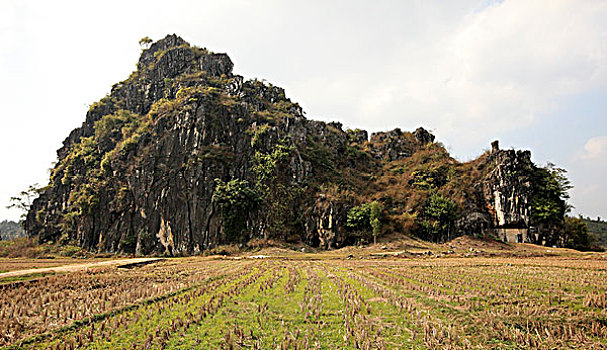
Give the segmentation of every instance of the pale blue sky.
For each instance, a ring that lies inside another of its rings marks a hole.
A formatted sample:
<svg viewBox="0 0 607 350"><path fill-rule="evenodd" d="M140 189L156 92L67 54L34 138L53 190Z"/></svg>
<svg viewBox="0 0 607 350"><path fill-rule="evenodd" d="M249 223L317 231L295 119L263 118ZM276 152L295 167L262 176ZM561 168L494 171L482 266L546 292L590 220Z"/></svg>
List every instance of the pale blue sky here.
<svg viewBox="0 0 607 350"><path fill-rule="evenodd" d="M174 32L193 44L229 54L235 64L235 72L248 78L259 77L285 88L289 96L303 106L309 118L341 121L348 127L377 131L399 127L410 131L421 125L432 130L459 160L469 160L489 147L491 140L500 139L502 146L531 149L535 161L542 164L549 161L567 169L575 187L571 194L576 213L607 218L607 98L607 1L514 0L498 1L244 1L22 1L0 0L0 162L0 219L18 219L19 212L5 210L9 197L33 183L45 184L61 141L84 120L88 106L108 93L113 84L128 77L141 53L137 41L146 34L156 40Z"/></svg>

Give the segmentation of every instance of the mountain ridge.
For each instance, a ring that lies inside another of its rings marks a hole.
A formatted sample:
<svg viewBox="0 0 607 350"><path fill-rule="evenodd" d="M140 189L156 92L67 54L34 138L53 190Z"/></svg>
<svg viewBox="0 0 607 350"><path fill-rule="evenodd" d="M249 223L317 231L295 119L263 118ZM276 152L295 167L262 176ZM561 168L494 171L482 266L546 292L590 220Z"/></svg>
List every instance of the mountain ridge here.
<svg viewBox="0 0 607 350"><path fill-rule="evenodd" d="M87 249L109 252L127 252L139 254L163 253L171 255L195 254L222 244L243 244L254 239L302 242L327 249L370 240L372 236L393 232L401 232L439 241L462 234L493 235L512 240L514 229L523 241L558 242L558 236L543 233L558 225L564 214L564 202L560 192L542 199L538 185L553 178L555 173L532 164L529 151L501 150L496 142L491 150L472 162L458 163L423 127L407 133L399 129L369 134L363 130L343 130L342 123L308 120L299 105L287 98L283 89L257 80L246 80L232 72L233 64L228 56L192 46L174 34L153 43L142 52L135 72L126 80L113 86L110 94L91 106L81 127L74 129L57 152L58 161L52 172L49 185L33 203L25 222L27 233L43 242L73 242ZM549 220L541 219L531 207L539 198L556 208ZM531 226L543 226L545 230L530 233Z"/></svg>

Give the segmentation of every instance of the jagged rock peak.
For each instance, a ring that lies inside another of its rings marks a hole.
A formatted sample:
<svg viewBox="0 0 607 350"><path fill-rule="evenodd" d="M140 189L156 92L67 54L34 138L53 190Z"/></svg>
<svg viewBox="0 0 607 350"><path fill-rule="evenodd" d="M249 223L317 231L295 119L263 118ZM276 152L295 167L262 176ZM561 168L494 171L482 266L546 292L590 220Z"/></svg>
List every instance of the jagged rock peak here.
<svg viewBox="0 0 607 350"><path fill-rule="evenodd" d="M400 128L396 128L390 131L373 133L370 140L369 147L377 159L381 159L391 161L405 158L410 156L422 146L433 142L435 137L423 128L419 127L415 132L403 132Z"/></svg>
<svg viewBox="0 0 607 350"><path fill-rule="evenodd" d="M430 143L434 142L435 136L426 130L422 127L420 127L415 130L414 135L419 142L424 145Z"/></svg>
<svg viewBox="0 0 607 350"><path fill-rule="evenodd" d="M142 64L148 64L156 60L155 54L158 52L165 51L175 47L182 46L182 45L189 46L189 44L183 39L175 34L171 34L166 36L166 37L153 43L149 48L144 50L141 55L139 61Z"/></svg>
<svg viewBox="0 0 607 350"><path fill-rule="evenodd" d="M500 149L499 144L499 140L496 140L491 143L492 150L491 153L495 153L499 152Z"/></svg>
<svg viewBox="0 0 607 350"><path fill-rule="evenodd" d="M201 48L191 45L179 36L172 34L152 44L148 49L144 49L138 63L138 71L148 71L146 75L153 81L165 79L171 79L183 73L188 73L199 70L203 71L212 76L232 76L233 63L227 54L223 53L214 53L205 48Z"/></svg>

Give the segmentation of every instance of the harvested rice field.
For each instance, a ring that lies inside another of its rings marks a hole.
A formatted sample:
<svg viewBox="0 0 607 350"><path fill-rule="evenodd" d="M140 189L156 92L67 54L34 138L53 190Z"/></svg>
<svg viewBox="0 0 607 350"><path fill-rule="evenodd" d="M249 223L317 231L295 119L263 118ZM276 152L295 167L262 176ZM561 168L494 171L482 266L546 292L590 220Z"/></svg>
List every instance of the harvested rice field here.
<svg viewBox="0 0 607 350"><path fill-rule="evenodd" d="M0 284L0 347L11 349L425 349L545 349L566 348L601 349L607 347L607 261L603 256L583 257L545 257L525 258L483 257L426 259L420 258L363 258L301 259L258 256L259 259L235 258L181 258L167 259L140 266L105 266Z"/></svg>

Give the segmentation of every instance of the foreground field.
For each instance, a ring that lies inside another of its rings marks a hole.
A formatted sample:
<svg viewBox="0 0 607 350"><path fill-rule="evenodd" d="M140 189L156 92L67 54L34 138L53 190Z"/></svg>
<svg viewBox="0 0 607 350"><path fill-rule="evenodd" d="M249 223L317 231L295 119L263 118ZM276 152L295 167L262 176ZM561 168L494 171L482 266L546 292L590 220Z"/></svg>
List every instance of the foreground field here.
<svg viewBox="0 0 607 350"><path fill-rule="evenodd" d="M237 349L241 348L264 349L380 349L423 348L434 349L501 348L605 348L607 344L607 261L601 256L586 257L496 258L479 257L427 259L335 259L313 260L273 259L221 259L199 258L172 259L130 269L107 267L50 276L23 282L0 285L0 347L18 349L164 349Z"/></svg>

